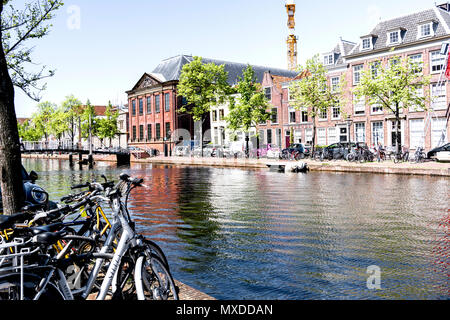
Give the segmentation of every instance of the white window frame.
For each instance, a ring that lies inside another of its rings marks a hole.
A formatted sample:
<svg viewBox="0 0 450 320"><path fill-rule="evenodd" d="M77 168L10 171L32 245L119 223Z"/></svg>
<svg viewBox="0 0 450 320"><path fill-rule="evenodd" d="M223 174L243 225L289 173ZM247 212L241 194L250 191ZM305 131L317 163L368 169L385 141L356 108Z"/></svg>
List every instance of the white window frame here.
<svg viewBox="0 0 450 320"><path fill-rule="evenodd" d="M364 122L358 122L354 124L355 140L355 142L366 142L366 123ZM360 129L362 128L363 130Z"/></svg>
<svg viewBox="0 0 450 320"><path fill-rule="evenodd" d="M446 118L432 118L431 129L431 147L433 148L437 147L438 142L440 141L442 130L445 127L446 123ZM444 132L445 136L444 143L448 143L448 134L446 129Z"/></svg>
<svg viewBox="0 0 450 320"><path fill-rule="evenodd" d="M401 34L401 29L397 29L399 30L392 30L387 32L387 41L386 45L394 45L402 43ZM393 34L397 34L397 41L393 42L391 38L391 34L392 36Z"/></svg>
<svg viewBox="0 0 450 320"><path fill-rule="evenodd" d="M361 51L364 51L373 50L373 38L371 37L366 37L361 39ZM365 41L368 41L369 43L369 47L365 47L364 44Z"/></svg>
<svg viewBox="0 0 450 320"><path fill-rule="evenodd" d="M432 21L426 23L418 25L417 39L421 39L426 38L433 37L435 34ZM425 27L428 27L430 32L429 34L423 34L423 32Z"/></svg>
<svg viewBox="0 0 450 320"><path fill-rule="evenodd" d="M353 97L354 115L356 116L365 115L366 111L366 101L365 97L358 98L355 94ZM364 113L356 113L362 111Z"/></svg>
<svg viewBox="0 0 450 320"><path fill-rule="evenodd" d="M376 103L371 105L371 114L374 115L383 114L384 110L383 111L383 107L381 103Z"/></svg>
<svg viewBox="0 0 450 320"><path fill-rule="evenodd" d="M318 115L319 122L320 121L327 121L328 119L328 112L326 111L320 111Z"/></svg>
<svg viewBox="0 0 450 320"><path fill-rule="evenodd" d="M357 65L353 66L353 85L358 85L360 82L361 78L361 74L363 70L364 66L363 64L359 64L361 65ZM358 75L358 81L356 81L356 75Z"/></svg>
<svg viewBox="0 0 450 320"><path fill-rule="evenodd" d="M291 107L289 107L288 110L288 116L289 124L293 124L297 123L296 118L296 112L295 108ZM291 119L291 113L294 113L294 120L296 121L292 122Z"/></svg>
<svg viewBox="0 0 450 320"><path fill-rule="evenodd" d="M417 64L421 66L421 71L417 73L419 74L423 73L423 55L422 53L418 53L416 54L415 54L408 56L408 61L413 64L417 63Z"/></svg>
<svg viewBox="0 0 450 320"><path fill-rule="evenodd" d="M441 86L440 90L439 88L438 90L437 83L433 83L429 86L431 86L430 90L432 99L431 106L432 109L436 111L437 110L446 110L447 108L447 95L446 90L447 92L447 87L445 83L441 85ZM436 101L435 97L438 97L438 101Z"/></svg>
<svg viewBox="0 0 450 320"><path fill-rule="evenodd" d="M328 145L335 144L333 143L338 143L339 141L338 128L336 127L330 127L326 130L328 130L327 134L328 136Z"/></svg>
<svg viewBox="0 0 450 320"><path fill-rule="evenodd" d="M418 147L424 147L425 133L425 126L424 119L410 119L410 123L409 127L410 131L409 137L410 141L409 140L410 149L414 149L414 150ZM416 125L419 124L420 122L420 125Z"/></svg>
<svg viewBox="0 0 450 320"><path fill-rule="evenodd" d="M441 55L439 49L438 51L434 51L430 52L430 73L432 74L441 73L441 70L445 68L445 61L446 57L443 55ZM441 66L438 70L433 71L433 67L438 67Z"/></svg>
<svg viewBox="0 0 450 320"><path fill-rule="evenodd" d="M328 53L323 55L324 63L325 66L329 65L333 65L334 63L334 53Z"/></svg>
<svg viewBox="0 0 450 320"><path fill-rule="evenodd" d="M313 132L313 129L311 128L306 128L305 131L305 141L306 143L310 142L314 143L312 141Z"/></svg>
<svg viewBox="0 0 450 320"><path fill-rule="evenodd" d="M423 85L422 87L417 86L416 89L416 95L420 97L424 97L424 89ZM410 108L409 106L409 112L422 112L425 110L422 108L416 108L411 106Z"/></svg>
<svg viewBox="0 0 450 320"><path fill-rule="evenodd" d="M371 123L372 135L372 144L373 144L377 145L376 136L375 132L376 133L380 133L378 135L378 142L381 142L382 145L384 145L384 122L382 121L375 121ZM381 128L380 126L381 123Z"/></svg>
<svg viewBox="0 0 450 320"><path fill-rule="evenodd" d="M331 119L334 120L340 120L341 118L341 110L342 110L341 106L333 106L331 109ZM335 117L335 111L338 110L338 115L339 116Z"/></svg>
<svg viewBox="0 0 450 320"><path fill-rule="evenodd" d="M323 146L327 145L327 129L325 128L317 128L317 143L319 146Z"/></svg>
<svg viewBox="0 0 450 320"><path fill-rule="evenodd" d="M340 78L339 76L337 77L332 77L330 81L331 85L331 88L332 92L337 92L339 88L340 82Z"/></svg>

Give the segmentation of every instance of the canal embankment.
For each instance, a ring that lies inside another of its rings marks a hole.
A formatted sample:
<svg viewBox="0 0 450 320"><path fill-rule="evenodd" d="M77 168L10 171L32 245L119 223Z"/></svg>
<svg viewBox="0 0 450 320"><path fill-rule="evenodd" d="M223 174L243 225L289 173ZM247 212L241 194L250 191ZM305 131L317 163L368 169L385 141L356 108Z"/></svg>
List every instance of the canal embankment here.
<svg viewBox="0 0 450 320"><path fill-rule="evenodd" d="M322 162L311 160L301 160L307 164L310 171L333 172L342 172L386 174L417 175L433 176L450 177L450 163L438 162L432 161L421 163L411 163L409 162L396 164L391 161L364 163L352 163L344 161L326 161ZM182 157L155 157L140 159L131 156L131 163L142 163L166 165L205 166L217 167L238 168L257 169L268 168L267 164L271 163L284 164L291 164L293 161L265 159L234 159L212 158ZM61 159L68 160L69 156L66 154L23 154L22 158L55 159ZM95 155L94 161L115 162L115 156L105 155Z"/></svg>

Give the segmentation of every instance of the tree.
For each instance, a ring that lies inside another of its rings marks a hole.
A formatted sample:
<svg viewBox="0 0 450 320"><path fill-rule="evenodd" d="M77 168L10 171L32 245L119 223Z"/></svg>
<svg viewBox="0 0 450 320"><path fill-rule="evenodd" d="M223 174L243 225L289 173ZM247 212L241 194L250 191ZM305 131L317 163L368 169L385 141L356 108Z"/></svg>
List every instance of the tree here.
<svg viewBox="0 0 450 320"><path fill-rule="evenodd" d="M39 103L37 107L38 111L32 116L32 120L37 130L40 131L45 138L45 142L48 143L48 138L51 132L51 123L57 108L56 104L46 101L45 102Z"/></svg>
<svg viewBox="0 0 450 320"><path fill-rule="evenodd" d="M81 136L86 139L88 138L90 133L92 134L90 135L96 135L98 126L97 120L96 118L97 114L96 114L94 106L92 106L89 100L88 100L86 104L83 108L83 110L80 117L81 119Z"/></svg>
<svg viewBox="0 0 450 320"><path fill-rule="evenodd" d="M65 111L65 110L62 106L57 108L54 112L50 121L50 127L49 131L58 141L58 145L60 145L62 135L69 130L69 127L67 119L69 115Z"/></svg>
<svg viewBox="0 0 450 320"><path fill-rule="evenodd" d="M192 115L193 119L201 122L200 135L200 146L201 154L203 157L203 125L210 112L211 106L224 102L226 96L230 91L230 87L227 82L228 74L225 70L223 65L219 66L213 63L204 64L201 57L194 57L193 61L184 65L182 69L178 86L179 95L183 96L186 100L188 104L181 107L178 112L186 112Z"/></svg>
<svg viewBox="0 0 450 320"><path fill-rule="evenodd" d="M423 65L411 62L409 59L395 56L383 68L380 62L372 62L367 70L363 71L360 82L353 92L359 99L364 98L368 98L370 105L378 105L389 112L394 113L396 124L396 150L399 154L401 145L400 126L400 117L403 109L413 108L426 110L430 100L428 95L425 94L424 87L428 87L430 83L430 77L422 74Z"/></svg>
<svg viewBox="0 0 450 320"><path fill-rule="evenodd" d="M26 141L30 141L35 142L33 141L38 141L43 138L41 137L43 136L41 131L37 129L36 128L34 124L29 119L22 123L23 124L18 123L18 128L19 136L22 140Z"/></svg>
<svg viewBox="0 0 450 320"><path fill-rule="evenodd" d="M38 100L39 96L32 91L44 90L46 86L38 87L39 81L54 74L53 70L45 74L45 67L34 73L24 67L33 63L31 57L32 49L25 47L25 42L30 39L39 39L49 33L48 21L52 19L54 11L63 5L61 1L51 0L41 0L26 4L23 10L17 10L11 5L7 7L5 5L10 4L12 0L0 0L0 151L0 184L2 191L3 213L9 215L20 210L25 198L21 172L21 161L20 144L14 102L14 86L20 88L30 97Z"/></svg>
<svg viewBox="0 0 450 320"><path fill-rule="evenodd" d="M328 113L328 111L331 107L339 105L342 92L341 90L333 90L328 84L327 71L319 59L319 55L316 55L312 58L308 59L305 66L300 66L298 70L301 79L292 82L289 88L290 101L290 105L299 110L307 112L308 116L312 118L313 128L312 145L312 152L314 152L316 143L316 118L322 113ZM342 88L344 81L342 78L341 83Z"/></svg>
<svg viewBox="0 0 450 320"><path fill-rule="evenodd" d="M238 82L233 91L238 95L235 99L232 95L230 98L230 102L229 113L226 118L229 128L234 131L238 130L242 130L247 134L260 123L265 123L270 118L271 113L266 110L271 106L261 89L261 85L257 81L253 68L249 64L243 72L243 78L238 77ZM246 139L246 155L248 158L249 152L248 139ZM259 137L257 131L256 135L257 139L257 149L259 149Z"/></svg>
<svg viewBox="0 0 450 320"><path fill-rule="evenodd" d="M74 95L68 95L62 103L61 107L67 115L66 120L67 122L68 132L71 139L72 145L73 147L75 143L75 135L77 124L80 129L81 125L81 115L83 111L81 101L77 99Z"/></svg>
<svg viewBox="0 0 450 320"><path fill-rule="evenodd" d="M108 138L111 147L111 140L118 134L118 130L117 121L119 114L118 110L114 111L110 101L105 111L105 118L98 119L97 136L101 141L103 145L103 139Z"/></svg>

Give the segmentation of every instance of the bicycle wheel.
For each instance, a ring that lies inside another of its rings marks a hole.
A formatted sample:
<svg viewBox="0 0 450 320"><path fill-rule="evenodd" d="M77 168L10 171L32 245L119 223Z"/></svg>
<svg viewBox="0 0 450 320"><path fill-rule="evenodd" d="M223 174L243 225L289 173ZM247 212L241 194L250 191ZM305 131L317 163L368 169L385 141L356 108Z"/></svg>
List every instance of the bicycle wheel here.
<svg viewBox="0 0 450 320"><path fill-rule="evenodd" d="M178 300L178 293L173 279L170 273L166 268L163 262L156 255L150 254L152 255L140 255L136 261L135 272L135 279L136 291L138 300Z"/></svg>
<svg viewBox="0 0 450 320"><path fill-rule="evenodd" d="M21 300L21 273L14 273L0 278L0 300ZM41 281L41 278L34 275L28 274L24 274L23 281L23 300L33 300L37 294L36 289ZM53 283L48 283L44 291L38 300L47 301L57 301L66 300L62 294Z"/></svg>
<svg viewBox="0 0 450 320"><path fill-rule="evenodd" d="M144 244L148 253L150 253L154 254L159 257L164 264L167 270L170 272L170 269L168 261L162 249L154 242L153 241L146 238L144 238Z"/></svg>

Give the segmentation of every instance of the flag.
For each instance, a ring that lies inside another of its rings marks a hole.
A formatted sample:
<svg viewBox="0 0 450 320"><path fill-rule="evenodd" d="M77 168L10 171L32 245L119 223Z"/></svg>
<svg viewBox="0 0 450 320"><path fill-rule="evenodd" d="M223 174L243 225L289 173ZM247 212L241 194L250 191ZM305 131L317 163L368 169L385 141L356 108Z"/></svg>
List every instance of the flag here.
<svg viewBox="0 0 450 320"><path fill-rule="evenodd" d="M447 63L445 75L447 79L450 79L450 49L449 51L447 61Z"/></svg>

